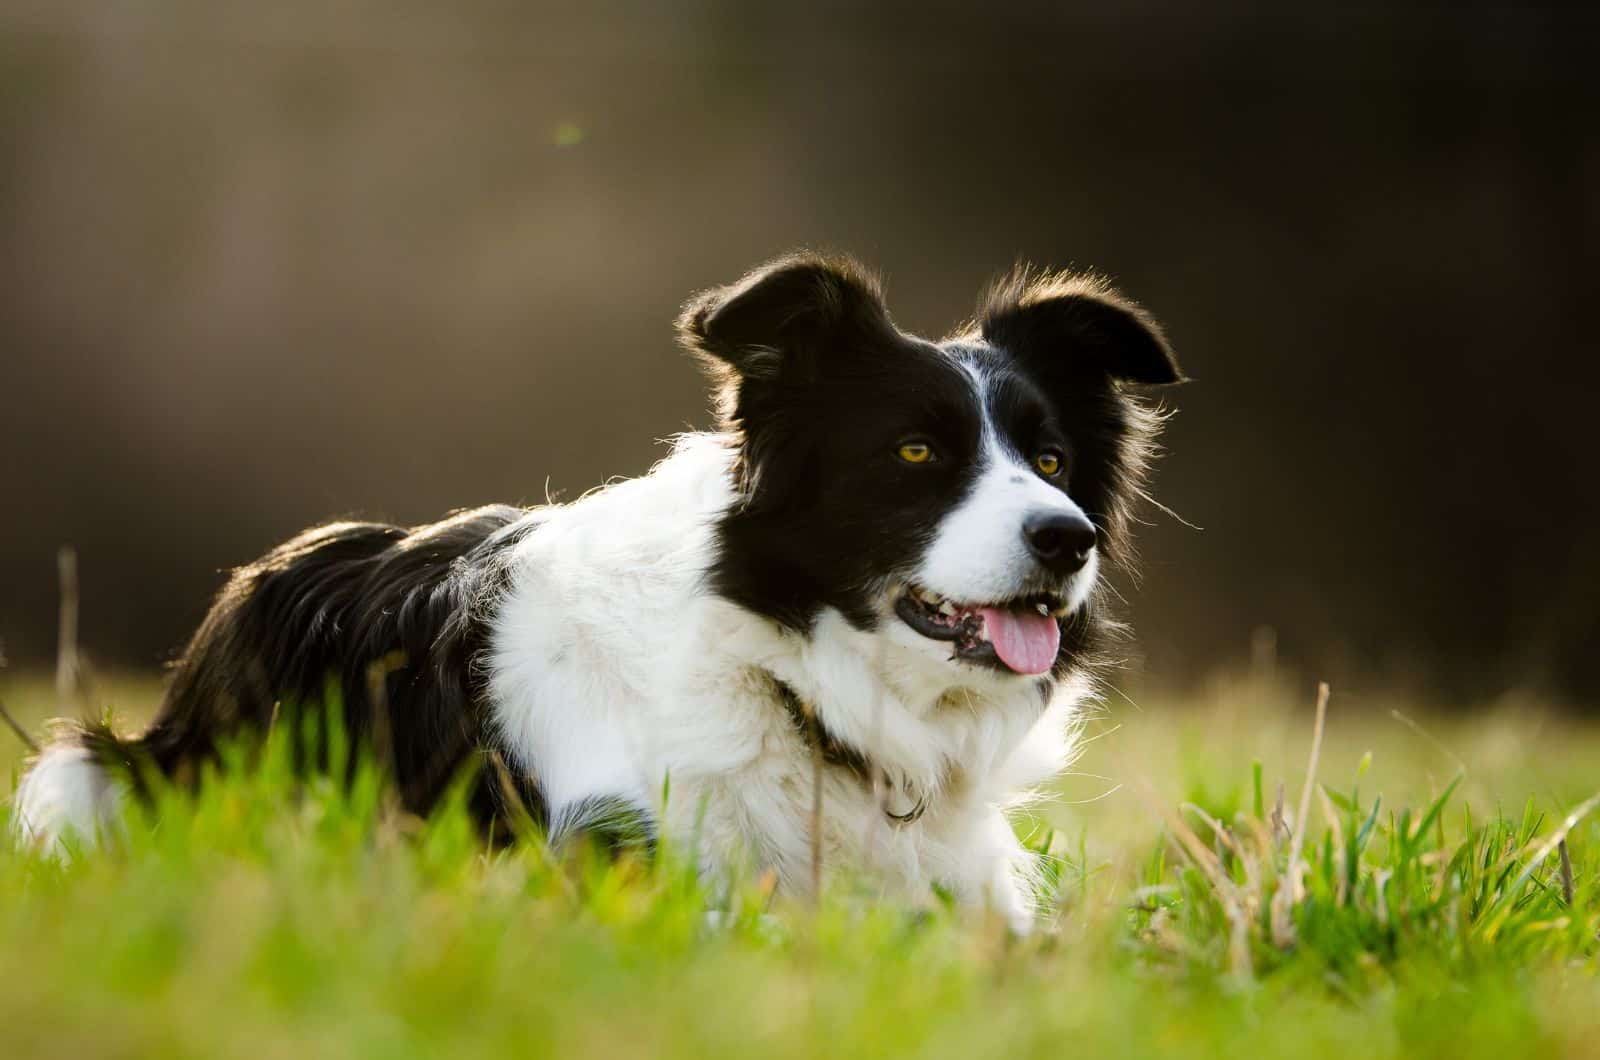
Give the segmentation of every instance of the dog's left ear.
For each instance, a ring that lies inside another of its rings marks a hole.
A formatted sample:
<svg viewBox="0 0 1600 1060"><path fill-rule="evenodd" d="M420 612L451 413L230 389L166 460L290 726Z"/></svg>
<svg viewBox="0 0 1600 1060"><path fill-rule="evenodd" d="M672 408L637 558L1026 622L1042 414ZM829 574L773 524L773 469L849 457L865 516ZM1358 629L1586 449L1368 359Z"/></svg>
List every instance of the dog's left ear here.
<svg viewBox="0 0 1600 1060"><path fill-rule="evenodd" d="M700 293L689 301L677 321L681 342L720 372L731 369L741 385L771 379L783 372L798 381L814 372L821 358L893 332L876 280L854 260L804 253L781 258L755 269L736 283Z"/></svg>
<svg viewBox="0 0 1600 1060"><path fill-rule="evenodd" d="M1138 384L1160 385L1184 382L1184 377L1160 326L1145 310L1119 293L1105 279L1091 275L1053 274L1033 275L1021 269L991 288L981 309L978 324L986 341L1033 363L1044 373L1103 377Z"/></svg>

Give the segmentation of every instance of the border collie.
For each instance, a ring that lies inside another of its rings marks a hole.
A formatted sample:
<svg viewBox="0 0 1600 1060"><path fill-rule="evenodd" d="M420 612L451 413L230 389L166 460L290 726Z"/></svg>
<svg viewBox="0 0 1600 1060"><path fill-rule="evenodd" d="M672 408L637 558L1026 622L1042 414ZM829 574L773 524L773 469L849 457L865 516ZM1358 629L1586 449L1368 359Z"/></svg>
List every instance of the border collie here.
<svg viewBox="0 0 1600 1060"><path fill-rule="evenodd" d="M647 476L610 485L565 506L477 508L419 528L342 521L309 530L233 573L177 664L157 719L138 737L80 725L47 748L17 790L14 823L23 841L56 848L69 830L88 840L113 827L119 803L153 772L184 779L225 741L340 703L343 725L386 760L405 808L424 814L463 769L483 765L472 805L492 823L531 813L553 843L579 832L651 843L660 833L696 835L706 873L754 863L795 892L810 890L815 859L855 869L908 897L936 884L1027 929L1033 910L1032 862L1006 812L1065 766L1110 623L1100 588L1105 565L1128 560L1130 515L1160 421L1129 385L1178 383L1181 373L1158 324L1097 276L1016 272L989 290L974 321L938 343L896 329L873 278L853 261L800 253L691 299L677 323L681 340L709 371L718 404L718 431L682 436ZM299 766L326 766L327 748L294 738Z"/></svg>

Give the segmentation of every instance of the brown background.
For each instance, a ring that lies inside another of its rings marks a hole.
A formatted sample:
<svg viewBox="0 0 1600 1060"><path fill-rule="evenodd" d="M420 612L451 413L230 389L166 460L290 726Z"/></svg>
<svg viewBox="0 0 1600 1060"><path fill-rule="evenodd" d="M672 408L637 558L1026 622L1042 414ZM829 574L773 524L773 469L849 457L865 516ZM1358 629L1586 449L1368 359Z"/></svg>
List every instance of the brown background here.
<svg viewBox="0 0 1600 1060"><path fill-rule="evenodd" d="M150 666L180 642L225 568L321 517L354 512L413 522L484 500L535 501L648 467L655 439L707 419L698 378L672 344L669 323L686 294L797 245L849 250L882 268L899 322L935 334L967 314L983 281L1019 258L1104 269L1164 318L1196 384L1180 391L1157 494L1203 532L1158 515L1144 538L1149 574L1134 601L1144 665L1164 679L1184 681L1245 658L1252 628L1275 627L1284 658L1346 683L1405 679L1477 694L1528 682L1579 693L1592 683L1600 585L1593 433L1600 383L1593 329L1600 181L1593 16L1525 5L970 5L691 4L589 5L578 16L533 4L87 4L1 1L0 21L0 634L15 664L53 651L54 548L71 541L83 557L85 646L101 660Z"/></svg>

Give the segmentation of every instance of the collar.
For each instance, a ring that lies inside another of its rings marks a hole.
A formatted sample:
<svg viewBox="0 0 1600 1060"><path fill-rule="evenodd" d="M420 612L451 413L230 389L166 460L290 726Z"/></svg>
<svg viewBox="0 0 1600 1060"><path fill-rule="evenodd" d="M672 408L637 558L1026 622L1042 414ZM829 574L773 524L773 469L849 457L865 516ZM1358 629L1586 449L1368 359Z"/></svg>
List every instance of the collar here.
<svg viewBox="0 0 1600 1060"><path fill-rule="evenodd" d="M768 672L779 701L804 743L825 764L852 774L859 782L877 794L885 817L898 826L913 823L922 817L927 808L926 797L919 797L913 807L904 814L893 813L882 799L882 793L893 786L888 772L875 764L866 753L834 735L822 722L814 708L800 697L790 685Z"/></svg>

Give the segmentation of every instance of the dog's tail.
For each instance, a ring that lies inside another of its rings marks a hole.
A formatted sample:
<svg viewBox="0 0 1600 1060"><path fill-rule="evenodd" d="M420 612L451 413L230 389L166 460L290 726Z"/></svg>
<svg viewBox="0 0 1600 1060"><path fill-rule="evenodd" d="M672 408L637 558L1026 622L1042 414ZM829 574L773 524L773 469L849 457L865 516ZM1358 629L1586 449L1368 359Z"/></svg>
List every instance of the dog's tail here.
<svg viewBox="0 0 1600 1060"><path fill-rule="evenodd" d="M92 846L117 827L126 785L102 765L90 747L74 734L46 746L23 779L14 796L11 824L17 842L62 856L74 842Z"/></svg>
<svg viewBox="0 0 1600 1060"><path fill-rule="evenodd" d="M58 722L50 740L21 781L12 801L11 823L15 841L56 856L97 844L115 830L124 800L143 794L149 778L175 775L187 765L215 757L219 741L250 727L265 729L278 695L301 692L322 675L314 669L329 662L308 631L309 620L294 621L283 612L304 605L320 620L341 587L354 580L360 564L405 534L398 528L364 524L334 524L306 532L254 563L234 571L175 667L160 709L149 727L136 734L117 733L107 722ZM285 660L304 663L294 673Z"/></svg>

